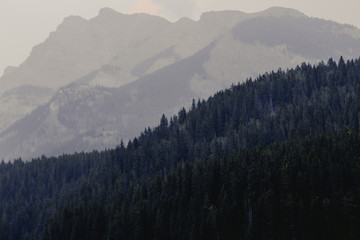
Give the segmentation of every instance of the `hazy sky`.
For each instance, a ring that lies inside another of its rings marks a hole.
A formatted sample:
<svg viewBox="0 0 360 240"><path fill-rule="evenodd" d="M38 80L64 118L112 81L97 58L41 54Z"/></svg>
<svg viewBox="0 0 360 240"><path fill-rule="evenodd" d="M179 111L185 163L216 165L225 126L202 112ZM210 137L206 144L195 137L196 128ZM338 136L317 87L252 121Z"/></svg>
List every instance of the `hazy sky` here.
<svg viewBox="0 0 360 240"><path fill-rule="evenodd" d="M78 15L88 19L96 16L101 8L105 7L109 7L119 12L125 13L144 12L165 17L170 20L174 21L181 17L186 16L197 20L202 12L214 10L238 10L246 12L255 12L263 10L273 6L277 6L293 8L297 9L309 16L317 17L337 21L343 23L348 23L360 27L360 0L51 0L0 0L0 77L5 67L10 65L17 66L24 61L31 51L32 47L44 41L53 30L62 22L63 18L72 15Z"/></svg>

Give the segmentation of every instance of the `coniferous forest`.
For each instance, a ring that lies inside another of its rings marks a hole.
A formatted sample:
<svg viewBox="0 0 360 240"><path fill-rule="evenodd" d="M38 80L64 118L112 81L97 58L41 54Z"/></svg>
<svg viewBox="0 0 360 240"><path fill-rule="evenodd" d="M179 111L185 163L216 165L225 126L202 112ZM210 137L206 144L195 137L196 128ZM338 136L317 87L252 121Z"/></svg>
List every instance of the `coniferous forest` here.
<svg viewBox="0 0 360 240"><path fill-rule="evenodd" d="M137 137L125 144L121 141L117 148L100 152L78 153L56 157L43 157L27 162L17 159L10 163L0 163L0 239L337 239L360 239L360 59L345 61L341 58L338 62L331 60L314 66L305 63L293 69L268 73L219 92L207 100L195 101L187 112L183 107L177 115L169 118L162 116L157 127L147 128Z"/></svg>

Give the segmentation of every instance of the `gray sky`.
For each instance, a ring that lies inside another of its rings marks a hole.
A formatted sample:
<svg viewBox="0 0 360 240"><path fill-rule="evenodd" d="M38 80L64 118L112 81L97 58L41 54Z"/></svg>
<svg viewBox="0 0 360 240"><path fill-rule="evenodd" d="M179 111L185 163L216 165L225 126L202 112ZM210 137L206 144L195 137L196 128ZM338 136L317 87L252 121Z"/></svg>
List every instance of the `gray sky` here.
<svg viewBox="0 0 360 240"><path fill-rule="evenodd" d="M60 0L0 0L0 77L5 67L10 65L17 66L25 60L30 53L32 47L42 42L48 37L49 33L55 31L57 26L62 22L63 18L72 15L78 15L88 19L96 16L101 8L105 7L109 7L119 12L125 13L144 12L165 17L171 21L175 21L181 17L190 17L197 20L202 12L217 10L239 10L245 12L258 12L273 6L287 7L297 9L309 16L322 18L336 21L342 23L348 23L356 26L360 28L360 14L357 13L360 9L360 0L245 0Z"/></svg>

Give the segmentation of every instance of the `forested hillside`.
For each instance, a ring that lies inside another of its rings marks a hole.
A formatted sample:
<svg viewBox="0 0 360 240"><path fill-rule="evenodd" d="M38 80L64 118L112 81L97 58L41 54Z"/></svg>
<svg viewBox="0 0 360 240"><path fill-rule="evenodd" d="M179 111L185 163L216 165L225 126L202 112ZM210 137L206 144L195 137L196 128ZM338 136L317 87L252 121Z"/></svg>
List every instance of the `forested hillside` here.
<svg viewBox="0 0 360 240"><path fill-rule="evenodd" d="M271 145L267 147L253 147L242 149L227 155L205 158L192 164L186 162L165 174L161 173L148 177L139 183L135 179L129 182L119 179L112 179L121 169L114 160L112 165L117 167L110 169L103 169L103 174L87 182L84 186L83 192L76 194L80 199L63 208L47 222L44 239L188 239L356 239L360 237L359 183L360 169L359 161L360 155L360 136L358 132L345 131L338 134L323 134ZM105 194L108 202L103 204ZM110 185L110 189L105 188Z"/></svg>
<svg viewBox="0 0 360 240"><path fill-rule="evenodd" d="M163 116L158 127L145 129L139 136L125 145L121 142L116 149L101 152L79 153L52 158L44 157L25 163L20 159L0 165L0 239L233 239L237 238L256 239L359 239L359 232L360 150L360 59L345 62L342 58L337 63L332 60L315 66L303 64L295 69L268 73L218 93L206 101L194 101L190 111L183 110L169 119Z"/></svg>

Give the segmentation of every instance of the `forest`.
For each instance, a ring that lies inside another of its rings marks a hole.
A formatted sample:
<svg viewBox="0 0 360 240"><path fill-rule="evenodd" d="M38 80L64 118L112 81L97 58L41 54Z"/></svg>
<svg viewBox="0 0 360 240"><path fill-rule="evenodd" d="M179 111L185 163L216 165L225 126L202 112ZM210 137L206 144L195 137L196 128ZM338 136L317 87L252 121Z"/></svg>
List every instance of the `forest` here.
<svg viewBox="0 0 360 240"><path fill-rule="evenodd" d="M293 69L270 72L217 93L206 100L194 100L190 110L181 109L178 114L169 118L163 115L158 126L146 129L135 138L125 144L121 141L115 149L50 157L43 156L28 162L17 159L9 163L0 162L0 239L360 239L360 144L360 59L344 61L341 57L337 63L332 59L315 65L303 64Z"/></svg>

